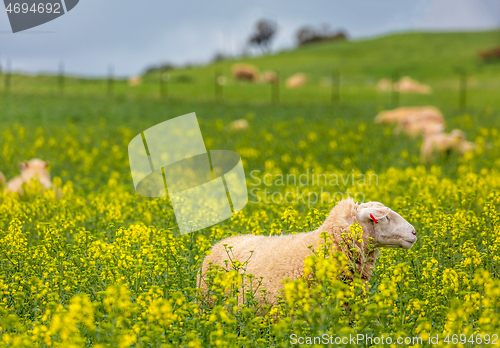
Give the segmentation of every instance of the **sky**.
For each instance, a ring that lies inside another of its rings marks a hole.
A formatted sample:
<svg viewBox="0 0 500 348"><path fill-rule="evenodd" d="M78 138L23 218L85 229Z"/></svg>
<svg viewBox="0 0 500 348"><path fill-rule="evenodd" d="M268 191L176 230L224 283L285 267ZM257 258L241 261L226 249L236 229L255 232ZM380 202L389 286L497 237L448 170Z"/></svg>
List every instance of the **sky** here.
<svg viewBox="0 0 500 348"><path fill-rule="evenodd" d="M307 25L318 27L323 24L328 24L332 30L344 29L351 39L362 39L394 32L417 30L435 31L484 30L500 27L500 0L308 0L219 0L203 1L185 0L181 1L161 0L136 1L128 0L81 0L73 10L50 22L22 32L12 33L6 11L0 6L0 63L4 69L9 59L13 70L27 73L56 72L60 62L64 62L65 71L70 74L88 76L104 76L112 64L116 76L129 76L140 74L147 66L167 62L179 65L206 63L218 52L234 55L241 53L258 19L267 18L278 22L278 31L272 46L274 51L291 48L295 43L295 33L301 27Z"/></svg>

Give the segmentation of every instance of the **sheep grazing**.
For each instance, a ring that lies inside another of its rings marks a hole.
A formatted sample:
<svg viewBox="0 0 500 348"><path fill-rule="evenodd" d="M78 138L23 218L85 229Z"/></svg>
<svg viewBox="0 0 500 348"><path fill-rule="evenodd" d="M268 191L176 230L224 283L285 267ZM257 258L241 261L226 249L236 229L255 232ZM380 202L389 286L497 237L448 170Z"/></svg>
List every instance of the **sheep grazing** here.
<svg viewBox="0 0 500 348"><path fill-rule="evenodd" d="M305 84L307 80L307 76L303 73L298 73L291 76L286 80L285 85L288 88L296 88L301 87Z"/></svg>
<svg viewBox="0 0 500 348"><path fill-rule="evenodd" d="M128 81L129 86L136 86L140 85L142 81L140 77L138 76L133 76L129 78Z"/></svg>
<svg viewBox="0 0 500 348"><path fill-rule="evenodd" d="M382 78L377 84L377 86L376 86L379 91L383 91L383 92L391 90L393 86L392 83L392 81L386 78Z"/></svg>
<svg viewBox="0 0 500 348"><path fill-rule="evenodd" d="M260 73L258 68L252 65L246 64L236 64L232 66L232 72L234 80L239 81L257 82L260 81Z"/></svg>
<svg viewBox="0 0 500 348"><path fill-rule="evenodd" d="M40 159L33 159L31 160L20 164L21 175L14 178L7 183L7 191L23 194L22 183L28 182L32 179L36 179L47 189L52 186L50 175L47 170L48 163Z"/></svg>
<svg viewBox="0 0 500 348"><path fill-rule="evenodd" d="M397 86L398 90L402 93L410 93L427 94L431 94L432 90L430 86L425 84L423 84L415 80L414 80L407 76L406 76L402 78L401 78Z"/></svg>
<svg viewBox="0 0 500 348"><path fill-rule="evenodd" d="M401 132L408 134L412 139L420 135L428 136L429 135L443 132L445 128L444 121L441 121L427 118L411 118L402 120L396 129L396 133L398 134Z"/></svg>
<svg viewBox="0 0 500 348"><path fill-rule="evenodd" d="M278 81L278 76L276 72L272 71L264 71L263 74L263 79L265 82L272 83L277 83Z"/></svg>
<svg viewBox="0 0 500 348"><path fill-rule="evenodd" d="M421 161L427 164L432 161L436 152L449 154L452 152L456 152L462 155L469 151L474 150L477 146L475 143L469 142L465 139L465 135L462 131L455 129L450 134L442 133L437 133L425 136L421 149Z"/></svg>
<svg viewBox="0 0 500 348"><path fill-rule="evenodd" d="M230 131L238 131L245 130L249 128L249 124L247 120L243 119L239 119L239 120L232 121L229 125L229 127L228 127Z"/></svg>
<svg viewBox="0 0 500 348"><path fill-rule="evenodd" d="M402 107L391 110L381 112L376 116L375 121L377 123L391 124L396 123L400 124L405 120L423 120L432 121L436 123L440 123L444 124L444 120L443 116L440 111L436 108L431 106L425 106L423 107Z"/></svg>
<svg viewBox="0 0 500 348"><path fill-rule="evenodd" d="M378 202L372 202L357 204L351 199L346 199L339 202L332 210L322 225L314 231L292 235L271 236L239 235L222 240L213 246L211 254L204 259L199 279L203 291L207 291L207 285L204 278L210 264L225 266L224 260L229 260L224 245L233 246L231 257L240 262L248 261L246 272L255 275L255 279L263 278L262 287L267 290L266 301L270 304L276 304L277 298L284 286L283 280L287 278L296 279L303 277L304 259L313 253L308 246L317 247L322 240L321 233L326 232L331 236L336 248L343 251L349 258L353 252L347 247L340 245L344 238L341 234L349 232L349 226L354 223L359 223L363 230L363 245L369 244L369 237L373 238L374 248L370 251L363 250L357 265L357 271L364 281L368 281L372 273L376 258L379 254L378 247L394 247L407 249L411 248L417 239L414 227L395 212ZM358 245L361 249L361 243L357 241ZM264 302L262 296L259 301Z"/></svg>
<svg viewBox="0 0 500 348"><path fill-rule="evenodd" d="M385 124L397 123L396 131L397 135L401 132L407 133L410 137L414 138L418 135L423 134L432 134L442 132L445 127L445 121L441 113L437 108L429 106L424 107L403 107L392 110L382 112L377 115L375 119L375 123L387 123Z"/></svg>
<svg viewBox="0 0 500 348"><path fill-rule="evenodd" d="M385 78L380 80L377 84L377 89L380 91L389 91L393 89L397 90L402 93L411 93L424 94L428 94L432 93L432 89L429 85L423 84L415 80L414 80L407 76L400 78L400 80L394 83L394 87L391 80Z"/></svg>

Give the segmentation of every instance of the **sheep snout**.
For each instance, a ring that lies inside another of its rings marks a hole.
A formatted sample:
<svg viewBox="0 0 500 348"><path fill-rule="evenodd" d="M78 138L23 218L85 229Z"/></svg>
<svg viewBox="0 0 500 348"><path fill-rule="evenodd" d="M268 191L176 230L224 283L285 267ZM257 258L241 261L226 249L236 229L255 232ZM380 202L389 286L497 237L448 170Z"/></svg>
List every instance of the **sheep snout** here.
<svg viewBox="0 0 500 348"><path fill-rule="evenodd" d="M392 247L410 249L417 240L415 228L408 222L398 214L392 211L391 211L385 219L381 220L381 223L375 225L374 233L375 245L378 247Z"/></svg>

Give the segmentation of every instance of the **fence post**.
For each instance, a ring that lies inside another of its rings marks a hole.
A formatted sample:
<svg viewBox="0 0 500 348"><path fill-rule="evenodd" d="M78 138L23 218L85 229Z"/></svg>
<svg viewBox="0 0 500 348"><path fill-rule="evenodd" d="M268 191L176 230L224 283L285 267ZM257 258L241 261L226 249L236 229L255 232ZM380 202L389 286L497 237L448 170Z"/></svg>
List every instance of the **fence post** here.
<svg viewBox="0 0 500 348"><path fill-rule="evenodd" d="M275 104L279 103L279 90L280 80L280 76L278 71L276 71L276 79L272 84L272 102Z"/></svg>
<svg viewBox="0 0 500 348"><path fill-rule="evenodd" d="M108 96L111 97L113 96L114 92L114 69L113 65L110 65L109 67L108 86Z"/></svg>
<svg viewBox="0 0 500 348"><path fill-rule="evenodd" d="M6 64L5 77L4 84L5 82L5 92L9 92L10 91L11 81L11 63L10 59L8 59Z"/></svg>
<svg viewBox="0 0 500 348"><path fill-rule="evenodd" d="M332 103L338 103L340 100L340 72L337 70L333 70L332 73L332 77L331 84L332 88L331 95L331 99Z"/></svg>
<svg viewBox="0 0 500 348"><path fill-rule="evenodd" d="M64 90L64 62L61 61L59 67L59 71L58 82L59 90L60 94L63 94Z"/></svg>
<svg viewBox="0 0 500 348"><path fill-rule="evenodd" d="M460 110L464 111L466 107L467 87L467 76L466 72L463 70L459 72L460 83L459 81L459 106Z"/></svg>
<svg viewBox="0 0 500 348"><path fill-rule="evenodd" d="M166 69L162 69L160 72L160 81L159 79L160 85L160 98L163 99L163 98L168 99L168 74Z"/></svg>
<svg viewBox="0 0 500 348"><path fill-rule="evenodd" d="M221 79L222 74L220 70L218 68L215 73L215 78L214 82L215 86L216 102L218 103L222 103L223 99L223 97Z"/></svg>
<svg viewBox="0 0 500 348"><path fill-rule="evenodd" d="M399 75L397 71L396 70L393 74L392 78L391 91L391 103L393 107L397 107L399 103L399 88L398 83Z"/></svg>

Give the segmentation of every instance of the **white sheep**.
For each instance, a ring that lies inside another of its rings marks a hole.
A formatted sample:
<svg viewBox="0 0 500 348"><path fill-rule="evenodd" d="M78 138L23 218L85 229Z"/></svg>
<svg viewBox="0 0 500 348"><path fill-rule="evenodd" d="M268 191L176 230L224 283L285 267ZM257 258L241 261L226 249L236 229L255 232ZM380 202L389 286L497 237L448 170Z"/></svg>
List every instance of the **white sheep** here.
<svg viewBox="0 0 500 348"><path fill-rule="evenodd" d="M436 108L432 106L424 106L422 107L402 107L391 110L383 111L378 114L375 119L375 122L378 123L390 124L395 123L400 124L405 121L412 121L421 120L432 121L436 123L440 123L444 124L444 120L443 116L440 111Z"/></svg>
<svg viewBox="0 0 500 348"><path fill-rule="evenodd" d="M245 119L240 119L233 121L229 124L228 129L233 132L245 130L249 128L249 124L247 120Z"/></svg>
<svg viewBox="0 0 500 348"><path fill-rule="evenodd" d="M432 134L441 133L445 130L445 125L443 121L436 120L429 118L410 118L412 117L402 120L395 130L396 134L403 132L407 134L412 138L416 138L418 135L422 135L427 136Z"/></svg>
<svg viewBox="0 0 500 348"><path fill-rule="evenodd" d="M393 89L398 91L402 93L407 93L428 94L432 93L432 88L428 85L424 84L412 79L408 76L404 76L398 81L394 83L390 80L386 78L381 79L377 84L377 89L384 92L389 91Z"/></svg>
<svg viewBox="0 0 500 348"><path fill-rule="evenodd" d="M23 194L22 183L28 182L32 179L36 179L47 189L52 186L50 175L47 170L48 163L40 159L33 159L27 162L20 163L21 174L11 180L7 183L7 191L14 192L18 192L19 194Z"/></svg>
<svg viewBox="0 0 500 348"><path fill-rule="evenodd" d="M376 258L379 254L378 247L395 247L407 249L411 248L417 239L414 227L395 212L378 202L372 202L357 204L351 199L346 199L339 202L332 210L322 225L314 231L292 235L271 236L239 235L222 240L213 246L211 254L205 258L201 271L201 289L207 291L205 276L210 264L225 266L224 260L229 260L224 244L228 247L232 246L231 257L240 262L248 261L246 268L246 273L255 275L256 280L263 276L262 288L267 289L266 300L268 304L276 304L277 298L284 286L283 280L287 278L297 279L303 276L304 262L305 258L313 253L309 246L318 247L318 242L322 241L320 234L325 231L331 236L338 250L342 250L349 258L350 249L340 245L344 238L341 234L349 232L349 226L354 223L359 223L363 230L363 245L368 244L371 236L375 248L369 252L363 251L361 257L357 262L357 270L363 281L368 281L371 276ZM358 246L362 245L357 241Z"/></svg>
<svg viewBox="0 0 500 348"><path fill-rule="evenodd" d="M288 78L285 83L286 88L298 88L304 86L307 81L307 76L303 73L296 73Z"/></svg>
<svg viewBox="0 0 500 348"><path fill-rule="evenodd" d="M141 84L142 82L142 81L141 77L137 76L131 76L128 80L129 87L130 86L137 86Z"/></svg>
<svg viewBox="0 0 500 348"><path fill-rule="evenodd" d="M278 76L276 72L272 71L264 71L263 74L263 79L265 82L272 83L277 83L278 81Z"/></svg>
<svg viewBox="0 0 500 348"><path fill-rule="evenodd" d="M432 92L432 88L428 85L419 82L410 78L410 77L406 76L402 78L401 78L399 82L398 83L397 88L400 92L405 93L431 94Z"/></svg>
<svg viewBox="0 0 500 348"><path fill-rule="evenodd" d="M455 128L450 134L440 133L430 134L424 137L424 140L421 149L421 161L426 164L428 164L433 160L435 152L444 153L456 152L462 155L469 151L474 150L477 146L477 144L467 141L463 132Z"/></svg>

